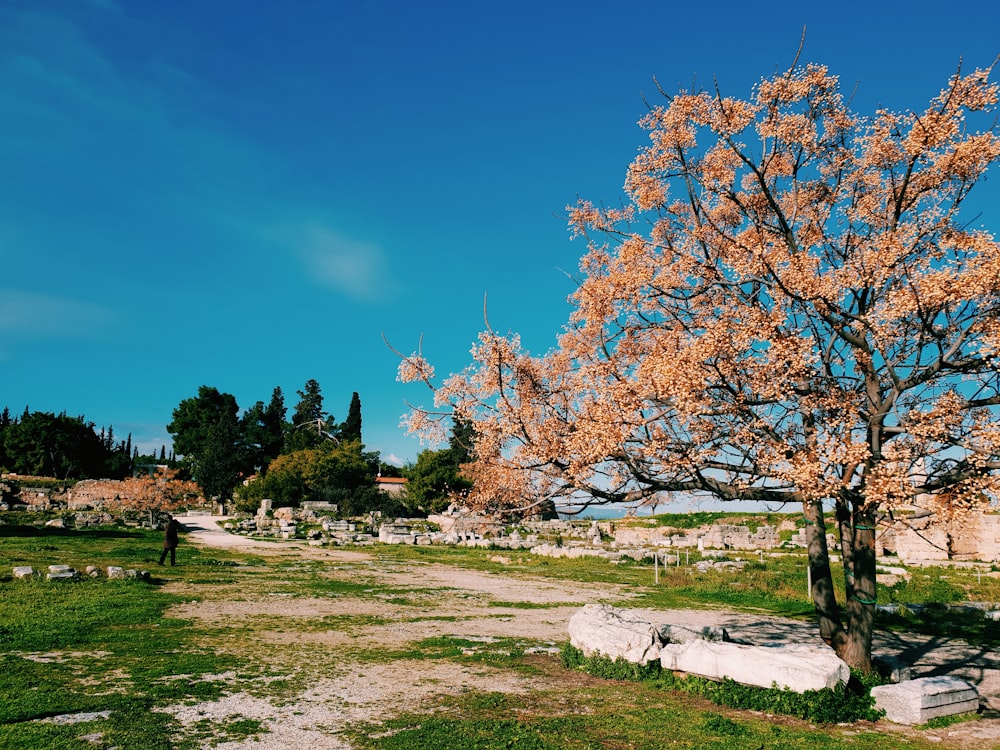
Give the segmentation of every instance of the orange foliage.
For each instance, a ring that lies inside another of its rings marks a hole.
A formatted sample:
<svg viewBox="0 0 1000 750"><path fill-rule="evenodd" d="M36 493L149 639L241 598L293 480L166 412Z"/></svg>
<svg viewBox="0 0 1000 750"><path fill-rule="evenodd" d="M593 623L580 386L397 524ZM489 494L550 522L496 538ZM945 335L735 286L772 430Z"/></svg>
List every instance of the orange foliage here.
<svg viewBox="0 0 1000 750"><path fill-rule="evenodd" d="M471 505L518 513L547 498L593 502L651 499L668 492L708 493L721 499L800 503L805 514L814 597L822 636L853 668L870 669L877 513L919 501L956 519L1000 496L1000 244L958 215L973 186L1000 157L1000 142L988 113L998 103L990 69L955 75L923 112L858 114L847 109L835 78L822 66L806 65L761 81L750 100L725 99L717 92L678 92L641 121L651 140L629 167L624 187L630 204L610 211L585 201L570 209L571 229L587 242L573 312L555 350L537 358L524 351L517 336L483 332L468 369L433 385L433 370L418 352L402 360L400 379L431 384L437 411L414 409L409 428L430 436L450 412L474 427L476 465ZM840 622L828 565L824 509L834 506L845 570L847 626ZM973 132L978 117L986 129Z"/></svg>
<svg viewBox="0 0 1000 750"><path fill-rule="evenodd" d="M483 332L466 370L432 385L433 368L418 352L402 360L399 379L431 384L437 411L417 408L408 416L410 430L439 439L440 417L452 413L475 425L477 465L473 499L485 507L528 505L541 497L584 493L595 502L645 497L664 491L701 491L726 499L820 502L848 495L853 511L911 503L917 495L964 499L997 497L1000 445L995 412L1000 399L1000 248L992 235L959 219L960 205L1000 152L991 119L982 132L971 132L970 118L996 107L998 90L985 69L955 76L923 112L877 112L869 119L849 110L827 68L809 64L762 81L749 100L724 98L716 92L678 92L641 121L651 139L628 169L625 187L631 205L609 211L584 200L569 209L572 230L588 242L572 317L552 353L535 357L522 350L518 336Z"/></svg>
<svg viewBox="0 0 1000 750"><path fill-rule="evenodd" d="M182 508L194 498L200 497L200 489L196 483L177 479L178 470L158 466L154 475L128 478L121 481L119 495L111 505L121 510L149 512L173 512Z"/></svg>

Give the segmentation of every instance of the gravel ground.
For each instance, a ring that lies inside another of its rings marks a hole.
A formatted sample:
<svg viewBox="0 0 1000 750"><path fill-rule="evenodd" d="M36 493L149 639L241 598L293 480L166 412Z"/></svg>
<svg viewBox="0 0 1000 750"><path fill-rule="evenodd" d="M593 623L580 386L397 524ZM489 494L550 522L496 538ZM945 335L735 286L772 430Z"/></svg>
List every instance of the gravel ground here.
<svg viewBox="0 0 1000 750"><path fill-rule="evenodd" d="M330 649L370 648L389 643L400 645L433 636L454 635L473 640L512 636L555 644L566 640L568 619L584 603L613 600L628 608L628 590L610 585L521 579L436 565L405 571L379 570L384 584L438 589L432 612L412 623L413 607L349 598L300 599L270 596L188 603L171 609L170 615L212 623L236 624L243 617L271 616L283 625L271 632L255 631L254 638L271 649L313 649L319 655ZM165 709L185 725L204 720L256 719L268 730L258 737L211 745L219 750L342 750L350 747L337 732L350 724L419 708L436 695L455 694L471 689L512 692L546 689L545 678L523 676L487 667L423 660L413 663L369 664L334 662L328 673L291 701L280 704L242 692L211 702L178 705ZM973 682L981 693L982 718L944 729L918 731L886 724L885 729L937 740L946 748L1000 748L1000 658L997 653L954 640L886 635L877 637L875 654L898 655L914 666L914 677L948 673ZM812 625L782 619L723 611L670 610L644 613L651 621L693 626L716 625L726 627L734 638L750 642L807 641L817 639ZM220 529L217 518L205 516L180 517L188 533L185 541L209 546L244 549L259 554L295 554L336 564L372 559L364 552L249 540ZM379 615L379 622L363 629L295 632L295 619L348 615ZM565 602L565 606L530 609L502 606L503 601L548 603ZM169 584L183 590L183 582Z"/></svg>

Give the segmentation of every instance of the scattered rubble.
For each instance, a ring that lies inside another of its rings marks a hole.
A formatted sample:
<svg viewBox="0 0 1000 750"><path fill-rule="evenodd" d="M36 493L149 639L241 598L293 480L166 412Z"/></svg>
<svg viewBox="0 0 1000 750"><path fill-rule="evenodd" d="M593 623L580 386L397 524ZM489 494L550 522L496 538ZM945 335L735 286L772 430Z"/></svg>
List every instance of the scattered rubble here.
<svg viewBox="0 0 1000 750"><path fill-rule="evenodd" d="M86 566L82 572L68 565L60 564L53 564L48 566L44 575L47 581L76 581L85 577L94 578L105 577L109 579L139 579L147 581L152 580L149 571L134 569L126 569L119 566L109 566L103 569L97 566ZM13 570L13 578L18 579L31 579L42 576L42 571L36 571L32 566L15 566Z"/></svg>

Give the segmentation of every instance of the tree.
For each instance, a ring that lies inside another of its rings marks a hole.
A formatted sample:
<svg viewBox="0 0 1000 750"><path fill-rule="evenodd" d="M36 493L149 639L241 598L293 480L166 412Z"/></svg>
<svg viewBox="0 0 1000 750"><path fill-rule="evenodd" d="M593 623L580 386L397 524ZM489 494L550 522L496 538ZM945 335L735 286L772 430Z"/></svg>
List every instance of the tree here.
<svg viewBox="0 0 1000 750"><path fill-rule="evenodd" d="M8 459L5 444L5 436L8 429L14 422L12 418L8 407L4 407L0 415L0 470L6 471L8 467Z"/></svg>
<svg viewBox="0 0 1000 750"><path fill-rule="evenodd" d="M271 461L281 454L284 445L285 417L286 411L280 386L273 390L271 399L267 406L260 400L245 412L241 420L241 427L247 451L247 464L248 473L255 471L265 474Z"/></svg>
<svg viewBox="0 0 1000 750"><path fill-rule="evenodd" d="M179 480L177 470L166 467L157 467L155 471L146 475L124 479L118 497L108 505L119 510L148 513L151 524L156 513L177 511L199 494L199 488L194 482Z"/></svg>
<svg viewBox="0 0 1000 750"><path fill-rule="evenodd" d="M20 418L9 423L3 432L4 448L11 470L20 474L47 476L64 479L97 478L106 475L109 461L112 456L101 436L94 431L95 424L85 421L84 416L68 417L64 412L58 415L48 412L29 412L27 408Z"/></svg>
<svg viewBox="0 0 1000 750"><path fill-rule="evenodd" d="M323 399L319 383L313 378L306 382L303 390L297 392L300 399L294 409L291 425L285 442L284 451L289 452L315 447L335 436L331 432L332 417L323 410Z"/></svg>
<svg viewBox="0 0 1000 750"><path fill-rule="evenodd" d="M173 410L173 421L166 427L173 437L174 448L180 456L181 467L199 483L206 498L217 497L228 498L238 482L246 464L246 456L237 415L239 410L235 397L208 386L200 386L197 397L185 399Z"/></svg>
<svg viewBox="0 0 1000 750"><path fill-rule="evenodd" d="M339 427L340 439L347 442L354 441L362 442L362 423L361 404L358 392L353 392L345 421Z"/></svg>
<svg viewBox="0 0 1000 750"><path fill-rule="evenodd" d="M287 428L286 419L286 410L283 393L280 387L275 387L267 406L264 410L262 422L263 433L261 445L263 456L268 463L280 454L284 447L285 432Z"/></svg>
<svg viewBox="0 0 1000 750"><path fill-rule="evenodd" d="M379 466L378 453L365 452L360 441L342 442L328 441L320 446L283 454L273 461L266 475L253 481L239 491L240 506L245 509L253 508L264 497L271 498L275 507L300 505L302 501L321 501L338 503L343 514L349 515L367 512L368 508L358 499L372 497L367 490L376 490L375 481Z"/></svg>
<svg viewBox="0 0 1000 750"><path fill-rule="evenodd" d="M235 415L226 415L210 425L206 441L197 459L195 478L200 486L203 494L206 498L219 498L225 500L230 498L234 489L247 474L245 470L247 463L246 452L239 423Z"/></svg>
<svg viewBox="0 0 1000 750"><path fill-rule="evenodd" d="M476 425L477 501L512 503L583 493L594 502L652 498L663 492L707 493L720 499L799 504L805 514L813 597L821 635L850 666L869 671L876 594L875 537L879 517L918 502L956 518L997 497L1000 443L996 409L1000 401L1000 248L991 234L966 222L959 212L973 187L1000 154L992 120L978 133L969 123L995 107L998 91L987 70L956 74L923 112L855 114L843 103L836 78L820 65L795 66L760 83L749 100L726 98L717 92L681 91L650 111L642 123L652 139L627 170L627 204L605 209L583 200L569 210L571 227L588 242L570 321L553 351L536 358L523 351L517 336L483 332L470 367L440 385L434 399ZM828 521L839 531L847 593L844 620L835 597L826 540ZM432 368L418 352L400 362L400 378L434 384ZM417 410L410 415L413 430L434 428L434 413Z"/></svg>
<svg viewBox="0 0 1000 750"><path fill-rule="evenodd" d="M429 513L440 512L456 501L465 502L473 483L462 474L463 466L472 463L473 427L467 420L455 420L447 449L425 450L418 455L416 464L408 467L405 473L407 479L405 498L408 506Z"/></svg>

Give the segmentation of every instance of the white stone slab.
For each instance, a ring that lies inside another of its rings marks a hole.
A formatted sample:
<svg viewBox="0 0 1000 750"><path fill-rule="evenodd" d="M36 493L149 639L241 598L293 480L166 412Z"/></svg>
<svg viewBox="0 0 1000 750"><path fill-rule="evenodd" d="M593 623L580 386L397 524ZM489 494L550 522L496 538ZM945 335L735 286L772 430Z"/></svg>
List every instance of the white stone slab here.
<svg viewBox="0 0 1000 750"><path fill-rule="evenodd" d="M662 647L660 661L663 668L713 679L727 678L746 685L768 688L775 686L798 692L828 688L847 682L851 674L848 667L830 648L796 644L780 644L757 646L700 640L693 640L686 643L668 644Z"/></svg>
<svg viewBox="0 0 1000 750"><path fill-rule="evenodd" d="M946 676L931 676L872 688L871 693L875 701L876 709L884 710L886 719L894 723L910 725L922 724L934 718L975 711L979 705L978 691L972 684L958 678Z"/></svg>
<svg viewBox="0 0 1000 750"><path fill-rule="evenodd" d="M659 658L662 639L656 626L625 611L604 604L588 604L571 617L568 628L571 644L582 651L585 656L602 655L612 659L620 658L633 663L644 664Z"/></svg>
<svg viewBox="0 0 1000 750"><path fill-rule="evenodd" d="M699 628L692 628L676 625L664 625L660 627L660 632L665 641L672 643L683 643L697 639L711 641L727 642L731 639L725 628L718 626L707 626Z"/></svg>

